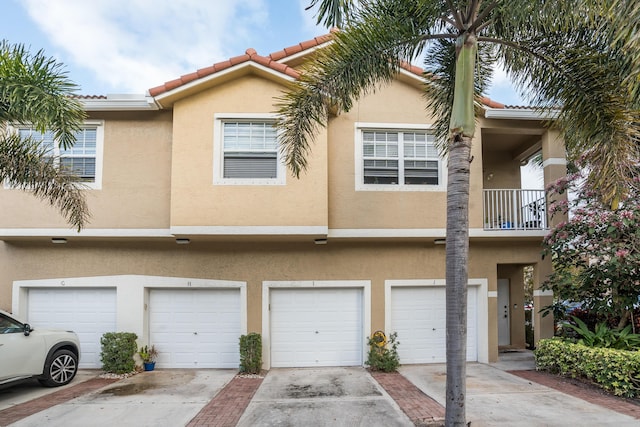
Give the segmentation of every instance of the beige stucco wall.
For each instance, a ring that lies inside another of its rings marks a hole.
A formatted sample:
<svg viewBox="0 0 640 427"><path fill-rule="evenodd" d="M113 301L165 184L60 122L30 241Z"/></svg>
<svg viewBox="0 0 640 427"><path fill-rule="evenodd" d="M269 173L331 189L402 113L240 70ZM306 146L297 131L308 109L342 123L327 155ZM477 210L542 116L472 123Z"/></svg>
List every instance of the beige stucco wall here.
<svg viewBox="0 0 640 427"><path fill-rule="evenodd" d="M169 221L169 188L171 172L171 112L156 112L155 113L122 115L112 113L94 114L90 119L106 119L104 123L104 153L102 183L102 189L89 189L85 192L91 216L87 229L96 228L167 228ZM0 228L69 228L57 210L49 206L47 202L41 201L26 192L0 186Z"/></svg>
<svg viewBox="0 0 640 427"><path fill-rule="evenodd" d="M485 171L483 175L484 179L484 189L517 189L521 188L521 178L520 163L516 160L514 160L511 153L507 151L490 151L483 159L483 163Z"/></svg>
<svg viewBox="0 0 640 427"><path fill-rule="evenodd" d="M446 186L438 191L356 191L356 160L355 156L356 134L356 123L388 125L407 124L422 124L429 126L434 120L426 110L423 94L420 88L397 80L390 85L382 87L355 103L351 110L331 119L329 127L329 197L330 203L329 222L331 228L340 229L379 228L444 228L446 220ZM482 209L481 188L481 143L479 137L474 144L472 154L477 160L472 162L470 210ZM482 225L482 213L474 216L472 227ZM446 182L446 170L444 170L443 182Z"/></svg>
<svg viewBox="0 0 640 427"><path fill-rule="evenodd" d="M371 280L371 330L384 329L384 284L385 280L414 279L444 279L444 247L418 241L408 242L364 243L330 242L326 245L316 245L312 243L248 244L226 242L216 243L199 243L195 241L185 246L178 246L173 243L137 244L121 242L115 243L93 243L73 241L64 246L30 242L0 244L0 309L11 310L11 288L14 280L23 280L131 274L240 281L247 282L248 331L262 332L262 281L337 280ZM487 278L489 292L497 290L498 264L533 264L539 260L539 247L536 243L515 242L509 245L472 243L470 251L469 278ZM489 297L488 318L489 360L497 359L497 323L495 298Z"/></svg>
<svg viewBox="0 0 640 427"><path fill-rule="evenodd" d="M171 190L171 226L327 226L327 182L326 137L323 131L318 135L310 157L308 171L299 179L294 179L287 170L286 185L213 185L214 144L220 143L214 135L214 114L237 113L269 113L274 111L274 97L281 95L284 87L270 80L250 75L212 88L178 102L174 106L173 162Z"/></svg>

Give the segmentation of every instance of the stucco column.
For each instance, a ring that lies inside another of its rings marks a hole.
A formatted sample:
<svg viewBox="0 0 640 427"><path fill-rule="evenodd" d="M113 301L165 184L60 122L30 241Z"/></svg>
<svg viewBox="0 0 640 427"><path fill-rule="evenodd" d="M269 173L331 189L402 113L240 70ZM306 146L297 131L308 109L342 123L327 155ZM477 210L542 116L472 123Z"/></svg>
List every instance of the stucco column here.
<svg viewBox="0 0 640 427"><path fill-rule="evenodd" d="M553 303L553 295L551 291L544 291L540 289L541 283L551 274L553 269L550 257L548 257L539 262L535 267L534 276L534 289L533 293L534 305L534 338L535 342L542 338L548 338L553 336L554 332L554 323L553 316L549 315L543 318L539 311L543 308ZM544 184L546 188L560 178L566 175L566 162L564 142L556 130L548 130L542 137L542 156L543 162ZM549 219L548 226L551 228L565 219L557 214L553 219ZM566 194L562 196L554 196L553 200L557 200L560 198L566 198ZM547 197L547 203L550 204L552 200Z"/></svg>

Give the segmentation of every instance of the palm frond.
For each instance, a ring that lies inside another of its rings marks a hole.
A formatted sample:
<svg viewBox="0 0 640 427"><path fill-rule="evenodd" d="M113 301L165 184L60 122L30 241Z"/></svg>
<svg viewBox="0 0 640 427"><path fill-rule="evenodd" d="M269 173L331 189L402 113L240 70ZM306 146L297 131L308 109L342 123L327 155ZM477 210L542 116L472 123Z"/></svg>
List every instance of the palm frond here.
<svg viewBox="0 0 640 427"><path fill-rule="evenodd" d="M355 0L311 0L311 4L304 9L307 10L313 9L318 4L319 5L317 15L317 24L321 23L326 27L335 27L342 28L350 21L350 17L356 2Z"/></svg>
<svg viewBox="0 0 640 427"><path fill-rule="evenodd" d="M350 110L354 102L363 96L376 90L380 85L391 82L403 64L410 63L413 58L420 54L430 33L440 15L432 10L425 10L423 2L412 0L399 3L392 0L383 0L373 3L364 3L354 16L354 21L347 29L334 33L333 43L321 51L313 61L302 70L301 78L295 83L294 88L278 98L276 105L280 117L276 124L280 131L280 146L285 155L285 162L296 177L306 168L310 146L308 141L312 141L318 127L326 125L329 107L337 113Z"/></svg>
<svg viewBox="0 0 640 427"><path fill-rule="evenodd" d="M640 130L640 112L627 78L630 71L630 64L620 44L614 43L614 32L601 30L602 22L589 15L590 11L586 11L583 15L573 13L570 19L566 17L557 17L555 12L546 21L539 15L530 20L528 31L519 31L497 27L496 37L509 41L500 45L499 54L508 72L522 91L531 94L531 102L543 109L553 108L559 110L559 116L553 125L560 131L565 143L569 160L575 160L581 157L591 171L587 179L592 186L600 191L604 199L610 201L623 196L630 185L635 185L633 178L634 165L640 160L640 153L638 145Z"/></svg>
<svg viewBox="0 0 640 427"><path fill-rule="evenodd" d="M621 0L609 0L610 5L607 11L606 19L601 19L599 31L609 31L613 28L613 37L612 44L616 45L620 45L625 55L624 59L627 63L629 67L629 72L624 82L630 87L631 94L637 101L640 97L640 55L636 54L640 51L640 5L637 1Z"/></svg>
<svg viewBox="0 0 640 427"><path fill-rule="evenodd" d="M32 124L38 131L52 130L63 147L67 148L73 145L75 133L79 128L85 116L82 106L73 96L77 87L68 77L61 63L39 51L34 54L29 53L23 45L13 45L4 40L0 44L0 112L0 120L24 124Z"/></svg>
<svg viewBox="0 0 640 427"><path fill-rule="evenodd" d="M434 128L439 149L441 153L446 153L449 133L449 125L451 116L455 83L456 45L454 40L439 39L433 41L425 53L424 65L425 75L425 101L428 112L435 117ZM489 44L479 45L475 74L475 96L478 101L486 92L490 84L496 60L494 53L494 48Z"/></svg>
<svg viewBox="0 0 640 427"><path fill-rule="evenodd" d="M0 134L0 181L5 183L15 188L30 192L39 199L46 200L60 211L69 223L79 231L87 222L89 218L89 211L84 197L82 193L82 187L76 176L57 167L47 151L42 146L29 140L23 140L16 134L6 134L4 132Z"/></svg>

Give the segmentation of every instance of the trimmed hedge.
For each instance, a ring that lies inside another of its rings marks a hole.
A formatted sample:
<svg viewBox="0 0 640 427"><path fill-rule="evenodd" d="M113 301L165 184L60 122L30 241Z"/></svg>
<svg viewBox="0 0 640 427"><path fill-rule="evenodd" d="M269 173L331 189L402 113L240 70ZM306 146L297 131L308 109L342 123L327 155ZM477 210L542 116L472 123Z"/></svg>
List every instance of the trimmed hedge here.
<svg viewBox="0 0 640 427"><path fill-rule="evenodd" d="M107 332L101 338L101 359L104 371L110 373L122 374L134 371L136 366L133 357L137 350L137 346L136 342L137 336L135 333L123 332Z"/></svg>
<svg viewBox="0 0 640 427"><path fill-rule="evenodd" d="M246 335L240 335L240 366L239 370L241 373L258 374L261 372L262 362L262 345L261 334L253 332Z"/></svg>
<svg viewBox="0 0 640 427"><path fill-rule="evenodd" d="M640 396L640 351L634 351L618 350L607 348L589 347L555 338L540 340L534 353L538 369L575 378L584 378L592 381L604 389L618 396L631 397L631 398Z"/></svg>

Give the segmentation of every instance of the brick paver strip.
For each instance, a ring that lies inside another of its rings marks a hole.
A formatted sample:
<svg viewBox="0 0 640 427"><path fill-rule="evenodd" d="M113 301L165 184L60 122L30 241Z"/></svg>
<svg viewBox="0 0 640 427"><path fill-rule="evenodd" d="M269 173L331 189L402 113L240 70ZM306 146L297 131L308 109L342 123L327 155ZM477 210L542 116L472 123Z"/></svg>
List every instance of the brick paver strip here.
<svg viewBox="0 0 640 427"><path fill-rule="evenodd" d="M509 373L551 388L555 389L564 393L584 400L590 403L598 405L635 418L640 420L640 405L627 401L626 399L605 394L605 392L574 384L558 376L544 372L529 370L524 371L508 371Z"/></svg>
<svg viewBox="0 0 640 427"><path fill-rule="evenodd" d="M192 427L201 426L232 427L236 426L240 418L262 382L264 378L251 378L236 376L191 420L188 426Z"/></svg>
<svg viewBox="0 0 640 427"><path fill-rule="evenodd" d="M112 383L119 379L93 378L78 384L68 387L29 401L21 403L6 409L0 411L0 426L6 426L41 411L81 396Z"/></svg>
<svg viewBox="0 0 640 427"><path fill-rule="evenodd" d="M445 408L436 401L424 393L412 383L399 373L370 372L373 377L395 401L402 410L411 420L416 426L427 425L433 425L443 420L445 416Z"/></svg>

